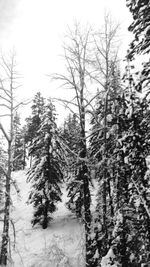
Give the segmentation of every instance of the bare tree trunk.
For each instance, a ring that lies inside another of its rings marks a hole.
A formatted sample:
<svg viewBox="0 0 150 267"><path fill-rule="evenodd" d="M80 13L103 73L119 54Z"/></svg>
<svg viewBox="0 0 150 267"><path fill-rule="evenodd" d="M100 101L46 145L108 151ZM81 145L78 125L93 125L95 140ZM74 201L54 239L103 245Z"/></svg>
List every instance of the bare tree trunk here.
<svg viewBox="0 0 150 267"><path fill-rule="evenodd" d="M1 61L2 59L2 66L5 72L7 79L5 77L5 80L9 81L9 88L7 88L8 84L7 82L6 84L6 88L4 83L0 80L1 84L1 88L0 89L2 93L0 96L0 106L5 106L7 110L8 112L9 110L10 122L10 136L8 136L1 123L0 124L0 128L2 131L7 141L8 145L8 167L6 175L5 173L6 178L5 191L5 197L4 222L3 227L2 240L0 258L0 264L3 265L7 265L8 254L9 232L10 209L10 180L11 182L12 160L13 155L12 152L12 144L14 135L13 130L13 118L14 112L18 106L14 107L14 98L13 91L18 88L18 84L16 87L15 84L17 78L15 69L15 54L12 54L9 62L8 63L2 55Z"/></svg>
<svg viewBox="0 0 150 267"><path fill-rule="evenodd" d="M9 222L10 204L10 189L11 171L11 141L9 141L8 144L8 170L6 178L5 193L5 201L4 218L4 223L3 227L2 242L1 248L0 263L2 265L7 265L8 251L7 246L8 248L9 236Z"/></svg>
<svg viewBox="0 0 150 267"><path fill-rule="evenodd" d="M82 165L82 174L83 186L84 196L83 200L84 210L84 218L85 236L85 243L86 251L85 249L86 257L86 266L90 267L91 251L91 240L90 236L91 228L91 213L90 209L91 199L89 187L89 177L88 168L85 162L83 160ZM84 159L87 158L87 148L86 144L85 127L85 114L84 109L83 107L83 111L81 114L81 150L80 157Z"/></svg>
<svg viewBox="0 0 150 267"><path fill-rule="evenodd" d="M86 140L85 121L86 109L90 107L91 101L87 99L86 93L89 74L88 68L89 66L88 61L89 63L89 54L88 54L90 31L89 29L82 33L79 25L75 25L75 31L69 33L69 43L65 47L65 59L67 63L68 76L56 74L54 78L63 81L66 86L73 90L75 96L74 98L75 102L64 100L64 103L67 103L67 107L74 113L76 113L79 120L80 126L80 150L79 157L80 165L79 170L83 186L82 194L83 192L83 207L84 211L83 214L85 234L85 244L86 266L90 267L91 251L91 240L90 236L91 226L91 213L90 208L91 200L89 186L89 169L87 161L87 147ZM74 105L76 111L71 109L68 104ZM78 161L78 155L77 158Z"/></svg>

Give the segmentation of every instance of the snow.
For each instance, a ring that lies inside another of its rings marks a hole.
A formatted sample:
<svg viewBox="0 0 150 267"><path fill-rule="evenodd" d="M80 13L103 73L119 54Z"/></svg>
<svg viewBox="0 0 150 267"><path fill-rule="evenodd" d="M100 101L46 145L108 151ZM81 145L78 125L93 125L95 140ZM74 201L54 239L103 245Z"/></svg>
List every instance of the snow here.
<svg viewBox="0 0 150 267"><path fill-rule="evenodd" d="M28 204L28 197L30 190L30 184L26 182L26 178L25 171L19 171L13 173L13 177L16 181L17 185L20 190L19 196L14 187L12 187L11 196L13 204L11 208L11 219L13 220L15 227L16 242L14 248L14 237L13 228L11 224L10 225L11 254L11 259L9 258L8 266L19 267L53 267L57 266L66 267L76 267L85 266L84 261L84 231L83 226L71 213L66 207L65 204L67 201L67 195L64 187L63 190L63 197L62 202L58 204L58 210L53 214L53 219L50 223L48 228L43 230L41 226L36 226L32 227L31 222L33 211L32 205Z"/></svg>
<svg viewBox="0 0 150 267"><path fill-rule="evenodd" d="M122 266L117 262L115 260L115 256L112 248L110 248L106 256L102 258L101 265L101 267L117 267Z"/></svg>

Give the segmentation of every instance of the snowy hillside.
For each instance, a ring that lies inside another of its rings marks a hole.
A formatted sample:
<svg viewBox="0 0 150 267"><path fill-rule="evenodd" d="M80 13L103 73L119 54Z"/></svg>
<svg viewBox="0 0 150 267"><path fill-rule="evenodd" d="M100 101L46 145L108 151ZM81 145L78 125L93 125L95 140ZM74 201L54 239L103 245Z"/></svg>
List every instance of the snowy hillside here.
<svg viewBox="0 0 150 267"><path fill-rule="evenodd" d="M63 188L63 199L62 203L58 204L58 210L54 213L53 218L47 229L43 230L40 226L36 226L32 227L31 223L32 215L32 206L27 203L29 191L30 191L30 185L26 183L26 176L24 171L21 171L13 173L13 177L16 181L20 190L19 196L13 186L11 195L13 204L11 208L11 218L14 224L15 228L15 233L13 230L13 224L10 225L11 231L10 235L11 239L9 266L20 267L22 266L27 267L36 267L40 266L45 267L53 267L57 266L66 267L64 266L73 267L77 267L84 266L84 243L83 236L84 238L83 228L82 224L75 218L65 206L65 202L67 201L66 191ZM14 246L14 236L16 241Z"/></svg>

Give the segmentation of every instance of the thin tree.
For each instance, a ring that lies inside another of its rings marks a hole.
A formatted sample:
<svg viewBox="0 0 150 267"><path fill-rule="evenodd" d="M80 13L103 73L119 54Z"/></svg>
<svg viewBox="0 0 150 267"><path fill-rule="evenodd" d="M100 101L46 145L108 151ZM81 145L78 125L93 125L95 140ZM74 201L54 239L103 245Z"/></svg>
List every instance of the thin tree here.
<svg viewBox="0 0 150 267"><path fill-rule="evenodd" d="M101 205L101 213L99 210L98 213L99 221L101 230L99 234L98 248L100 256L101 257L107 253L109 246L110 233L108 233L108 214L111 206L111 217L113 222L113 210L112 189L111 191L112 183L112 179L110 179L110 155L112 152L113 143L114 139L112 132L109 135L109 131L111 128L111 121L114 115L113 113L116 113L117 105L114 109L119 92L120 94L121 87L119 82L120 76L118 68L118 44L117 34L119 25L114 22L109 14L105 14L104 19L104 24L103 28L93 34L95 49L94 58L92 62L93 71L90 76L97 84L99 88L97 96L97 107L94 115L92 119L93 127L91 138L91 147L93 162L95 158L96 166L99 166L96 171L99 182L98 201L97 205L98 209Z"/></svg>
<svg viewBox="0 0 150 267"><path fill-rule="evenodd" d="M12 53L9 59L4 58L6 57L1 56L0 60L0 64L2 73L2 75L0 79L0 107L4 107L6 109L6 113L0 115L0 117L4 117L9 116L9 133L5 130L2 123L0 123L0 128L2 132L3 133L8 145L8 156L7 171L3 170L5 174L6 179L5 186L5 196L4 219L3 228L2 239L0 257L0 264L3 265L7 265L8 253L9 231L10 204L11 204L10 198L11 176L13 160L12 156L13 154L12 148L13 148L14 131L13 127L13 123L14 113L17 109L21 103L19 104L15 104L15 91L19 86L17 82L17 78L19 78L18 74L16 70L16 59L15 53Z"/></svg>
<svg viewBox="0 0 150 267"><path fill-rule="evenodd" d="M89 60L90 50L89 48L91 44L90 37L90 31L89 27L86 31L81 31L80 25L76 24L73 31L69 30L69 34L67 35L67 39L66 43L64 47L64 51L66 66L67 74L64 75L56 74L53 77L58 80L62 81L65 88L71 90L73 99L71 100L66 99L62 100L65 106L68 106L69 110L76 114L77 118L79 119L80 131L80 138L79 142L80 146L80 150L75 160L80 164L79 168L80 182L83 188L83 207L84 209L83 216L85 231L85 246L86 262L86 266L90 266L91 253L91 249L90 245L91 243L90 239L91 221L91 213L90 209L91 199L89 187L90 179L88 161L88 155L86 135L86 113L91 104L90 100L87 97L87 90L89 79Z"/></svg>

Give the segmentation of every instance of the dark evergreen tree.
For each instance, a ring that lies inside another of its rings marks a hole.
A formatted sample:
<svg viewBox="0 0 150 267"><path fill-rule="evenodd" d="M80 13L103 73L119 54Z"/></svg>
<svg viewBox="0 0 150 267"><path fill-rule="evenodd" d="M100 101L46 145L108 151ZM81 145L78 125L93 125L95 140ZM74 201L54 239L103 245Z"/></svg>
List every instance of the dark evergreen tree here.
<svg viewBox="0 0 150 267"><path fill-rule="evenodd" d="M14 117L13 123L14 125L14 135L13 152L13 170L19 170L24 169L25 165L25 161L24 157L25 151L25 145L24 134L21 128L20 118L18 113L16 113Z"/></svg>
<svg viewBox="0 0 150 267"><path fill-rule="evenodd" d="M28 179L32 184L32 190L29 197L29 202L33 203L34 209L34 217L31 223L34 225L38 223L42 224L43 229L47 228L48 222L51 218L50 216L56 209L56 203L61 201L61 191L60 186L62 182L63 176L62 160L61 147L58 140L57 135L56 117L54 105L49 101L45 108L45 112L40 117L40 124L37 131L36 136L32 142L32 145L30 146L29 155L33 155L33 163L32 167L28 170Z"/></svg>
<svg viewBox="0 0 150 267"><path fill-rule="evenodd" d="M31 116L26 119L26 123L25 127L26 129L24 137L25 141L25 144L27 147L31 145L34 139L37 135L38 130L40 126L41 120L41 116L44 112L45 104L45 99L42 97L40 92L38 92L35 96L33 100L33 105L31 106L32 112ZM30 165L31 167L32 163L33 152L32 155L30 158Z"/></svg>
<svg viewBox="0 0 150 267"><path fill-rule="evenodd" d="M80 170L80 164L77 159L79 155L80 151L80 126L79 121L76 114L71 115L70 113L68 117L65 121L64 126L62 130L62 135L64 143L65 141L66 146L67 166L66 164L67 170L66 174L67 178L67 188L69 200L67 203L68 208L72 211L76 213L77 217L81 218L82 216L83 202L83 185Z"/></svg>
<svg viewBox="0 0 150 267"><path fill-rule="evenodd" d="M129 31L130 31L134 34L134 38L130 45L129 51L127 56L129 60L133 60L137 56L142 55L149 54L150 50L150 7L149 0L126 0L128 6L131 13L133 17L133 21L131 25L129 27ZM141 67L139 74L139 78L136 82L136 90L141 91L145 88L147 90L149 86L150 68L150 62L148 57L144 57L144 62Z"/></svg>
<svg viewBox="0 0 150 267"><path fill-rule="evenodd" d="M149 209L149 177L147 173L148 169L147 168L146 159L149 154L149 149L150 119L149 102L143 95L136 92L135 87L135 83L132 75L129 71L129 75L127 78L129 81L125 96L122 100L123 106L124 107L118 118L118 130L120 134L118 140L118 147L115 152L118 156L118 159L120 163L116 169L116 178L118 175L117 190L117 197L116 226L114 233L114 242L117 256L119 261L123 267L128 266L137 266L143 262L147 262L149 259L149 222L150 218Z"/></svg>
<svg viewBox="0 0 150 267"><path fill-rule="evenodd" d="M35 96L33 100L33 105L31 106L32 112L31 116L30 117L26 119L27 124L26 127L27 128L26 131L25 139L26 143L27 143L31 144L33 139L36 137L38 129L39 129L40 124L41 120L41 116L44 112L45 99L42 97L40 92L38 92Z"/></svg>
<svg viewBox="0 0 150 267"><path fill-rule="evenodd" d="M112 239L112 233L114 221L114 217L115 195L114 191L115 183L115 166L116 160L114 152L116 146L117 134L117 119L120 108L121 84L119 71L118 71L116 66L112 62L111 67L110 87L109 90L106 94L99 92L97 99L97 107L95 111L94 115L92 119L92 131L90 141L90 151L93 163L96 167L96 176L98 180L99 187L97 195L97 202L95 224L95 236L94 241L93 250L98 251L99 257L99 261L107 253L110 247Z"/></svg>

